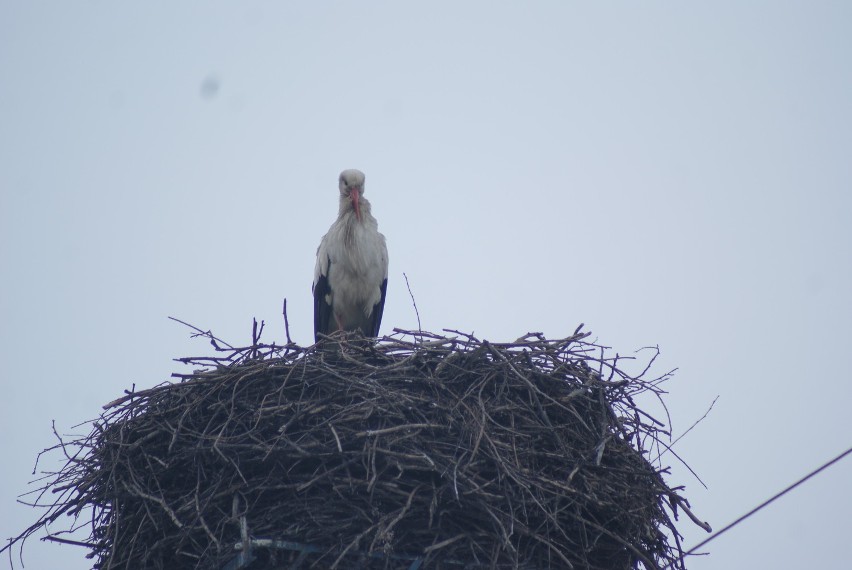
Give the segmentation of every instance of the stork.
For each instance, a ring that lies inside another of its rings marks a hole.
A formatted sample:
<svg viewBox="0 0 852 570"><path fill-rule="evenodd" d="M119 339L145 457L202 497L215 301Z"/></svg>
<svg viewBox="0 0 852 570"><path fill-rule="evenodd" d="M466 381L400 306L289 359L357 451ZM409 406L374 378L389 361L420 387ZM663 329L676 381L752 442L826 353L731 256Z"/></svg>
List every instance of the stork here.
<svg viewBox="0 0 852 570"><path fill-rule="evenodd" d="M388 256L385 238L378 230L377 220L372 216L370 202L363 197L365 177L364 173L354 168L342 171L339 178L339 210L337 219L322 239L318 248L312 288L314 299L314 325L315 339L318 343L323 335L328 335L336 331L358 331L366 337L377 337L384 308L388 271Z"/></svg>

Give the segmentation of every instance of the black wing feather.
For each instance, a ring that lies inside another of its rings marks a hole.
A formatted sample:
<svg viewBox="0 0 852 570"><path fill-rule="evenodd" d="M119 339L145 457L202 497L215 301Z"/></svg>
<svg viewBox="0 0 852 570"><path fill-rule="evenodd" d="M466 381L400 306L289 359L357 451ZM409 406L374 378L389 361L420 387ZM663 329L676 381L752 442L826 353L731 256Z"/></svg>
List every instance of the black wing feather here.
<svg viewBox="0 0 852 570"><path fill-rule="evenodd" d="M379 302L375 304L371 316L370 327L371 329L370 336L376 338L379 336L379 330L382 318L386 295L387 283L387 279L384 279L380 287L381 295Z"/></svg>
<svg viewBox="0 0 852 570"><path fill-rule="evenodd" d="M331 292L328 276L320 274L319 278L313 287L314 303L314 330L316 343L320 341L320 334L327 335L332 332L328 330L332 317L332 306L325 300ZM331 264L329 259L328 271L330 272Z"/></svg>

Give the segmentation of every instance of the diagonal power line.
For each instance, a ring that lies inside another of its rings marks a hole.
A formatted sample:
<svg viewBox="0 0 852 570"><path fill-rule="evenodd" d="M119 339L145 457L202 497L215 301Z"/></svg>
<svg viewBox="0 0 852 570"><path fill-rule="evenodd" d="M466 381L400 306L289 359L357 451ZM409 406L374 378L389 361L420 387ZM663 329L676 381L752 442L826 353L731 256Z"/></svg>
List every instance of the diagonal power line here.
<svg viewBox="0 0 852 570"><path fill-rule="evenodd" d="M852 452L851 447L839 455L817 468L794 483L770 498L737 519L715 533L686 552L684 556L689 555L743 521L806 481L839 461Z"/></svg>

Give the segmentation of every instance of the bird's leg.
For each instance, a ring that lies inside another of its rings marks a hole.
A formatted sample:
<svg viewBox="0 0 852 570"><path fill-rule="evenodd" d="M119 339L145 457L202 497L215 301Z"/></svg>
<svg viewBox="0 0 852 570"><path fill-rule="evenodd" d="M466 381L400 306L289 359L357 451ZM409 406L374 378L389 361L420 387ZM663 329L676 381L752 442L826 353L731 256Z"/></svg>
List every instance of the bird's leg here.
<svg viewBox="0 0 852 570"><path fill-rule="evenodd" d="M335 312L334 315L337 325L337 331L343 331L344 329L342 322L337 312Z"/></svg>

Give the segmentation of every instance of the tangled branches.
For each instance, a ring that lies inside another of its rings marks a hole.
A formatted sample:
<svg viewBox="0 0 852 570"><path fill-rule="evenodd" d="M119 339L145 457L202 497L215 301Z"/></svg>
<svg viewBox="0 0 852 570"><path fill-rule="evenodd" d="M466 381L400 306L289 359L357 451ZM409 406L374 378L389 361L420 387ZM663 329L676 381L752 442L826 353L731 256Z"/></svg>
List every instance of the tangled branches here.
<svg viewBox="0 0 852 570"><path fill-rule="evenodd" d="M181 381L127 394L107 406L87 437L59 444L69 460L40 490L42 504L48 492L57 493L44 516L15 540L20 541L63 516L90 512L88 546L97 569L282 568L297 562L316 568L407 568L587 568L592 569L683 568L679 538L673 520L686 501L663 481L665 471L644 456L665 433L661 424L637 408L632 397L641 392L660 393L659 385L668 375L651 380L627 375L581 332L555 342L533 334L506 344L490 343L452 330L453 336L399 331L375 345L335 337L321 348L275 347L255 343L246 349L227 346L208 335L222 356L182 359L203 369L181 377Z"/></svg>

